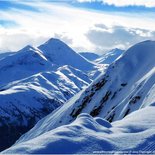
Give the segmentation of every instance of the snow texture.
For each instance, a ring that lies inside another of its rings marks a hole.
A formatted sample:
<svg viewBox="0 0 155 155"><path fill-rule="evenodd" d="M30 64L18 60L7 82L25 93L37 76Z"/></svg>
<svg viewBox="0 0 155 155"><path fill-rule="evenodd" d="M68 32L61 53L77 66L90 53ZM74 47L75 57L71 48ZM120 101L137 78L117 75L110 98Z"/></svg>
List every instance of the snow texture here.
<svg viewBox="0 0 155 155"><path fill-rule="evenodd" d="M91 117L89 114L80 114L74 122L68 125L62 126L53 130L46 131L42 134L31 139L27 139L22 141L15 144L10 148L2 152L2 154L8 154L10 153L17 154L67 154L96 153L94 152L106 153L106 151L117 151L114 153L118 154L123 151L132 153L135 151L138 153L146 152L153 153L155 150L155 134L154 136L155 128L155 106L149 106L149 107L139 110L131 114L125 118L121 120L111 124L104 120L105 119ZM48 121L43 124L48 126L49 122ZM34 131L38 133L38 130Z"/></svg>

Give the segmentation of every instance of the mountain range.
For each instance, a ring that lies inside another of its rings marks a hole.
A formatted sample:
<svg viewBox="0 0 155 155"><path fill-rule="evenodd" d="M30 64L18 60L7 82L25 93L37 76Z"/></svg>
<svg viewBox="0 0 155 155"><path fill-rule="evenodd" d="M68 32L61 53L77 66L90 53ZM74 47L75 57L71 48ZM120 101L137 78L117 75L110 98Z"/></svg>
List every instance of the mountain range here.
<svg viewBox="0 0 155 155"><path fill-rule="evenodd" d="M154 135L155 121L154 107L155 103L155 60L154 62L155 54L155 41L147 41L141 42L131 47L127 50L106 68L104 72L87 87L83 89L75 95L67 102L39 121L30 131L20 137L13 146L1 153L16 153L20 154L25 153L73 153L71 154L80 153L107 153L103 151L115 151L119 153L122 151L132 151L137 153L149 151L152 153L155 151ZM32 144L37 144L36 146L32 147Z"/></svg>

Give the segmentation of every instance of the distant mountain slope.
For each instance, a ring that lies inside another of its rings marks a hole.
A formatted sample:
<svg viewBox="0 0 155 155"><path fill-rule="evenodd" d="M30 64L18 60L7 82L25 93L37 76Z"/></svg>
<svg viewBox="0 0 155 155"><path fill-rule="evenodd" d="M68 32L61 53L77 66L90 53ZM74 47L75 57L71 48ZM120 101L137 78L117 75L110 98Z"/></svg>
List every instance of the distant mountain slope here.
<svg viewBox="0 0 155 155"><path fill-rule="evenodd" d="M100 57L101 56L95 53L87 52L80 52L79 54L86 58L88 60L93 61Z"/></svg>
<svg viewBox="0 0 155 155"><path fill-rule="evenodd" d="M154 133L155 133L155 106L152 106L136 111L120 121L111 124L103 119L99 117L94 118L87 114L80 114L76 120L72 123L68 125L59 127L54 130L44 130L42 135L32 138L23 139L21 142L20 140L10 148L2 152L2 154L11 154L9 153L18 154L89 154L109 154L109 153L113 154L114 152L118 154L125 154L130 152L130 154L141 154L142 152L145 154L149 153L150 154L154 154L155 148L155 140L154 142L155 137ZM36 125L35 130L30 131L28 135L30 136L31 132L37 133L43 130L43 126L50 125L50 122L47 117L43 125L39 123Z"/></svg>
<svg viewBox="0 0 155 155"><path fill-rule="evenodd" d="M110 64L116 60L117 58L123 54L124 50L122 50L117 48L115 49L111 49L113 50L108 51L104 54L95 60L96 63L103 64Z"/></svg>
<svg viewBox="0 0 155 155"><path fill-rule="evenodd" d="M72 98L69 102L64 105L58 110L54 112L48 116L48 120L51 122L49 126L44 126L44 120L40 121L41 130L53 129L62 125L68 124L76 119L77 116L81 113L88 113L94 117L99 116L106 119L110 122L121 119L130 113L141 108L150 103L155 102L148 99L148 98L154 89L154 84L155 80L154 78L155 68L154 70L155 62L154 60L155 56L155 41L146 41L137 44L127 50L120 58L110 65L104 74L97 79L87 88ZM154 99L153 95L149 99ZM32 139L33 137L33 133L31 133ZM34 132L35 136L37 134Z"/></svg>
<svg viewBox="0 0 155 155"><path fill-rule="evenodd" d="M22 49L14 54L6 57L0 61L0 78L1 76L0 86L9 82L22 79L35 74L42 71L50 69L52 69L52 65L40 51L40 50L31 46L26 46L26 47Z"/></svg>
<svg viewBox="0 0 155 155"><path fill-rule="evenodd" d="M74 51L68 46L63 42L57 39L52 38L43 44L38 47L43 53L44 56L54 64L61 66L64 65L68 65L81 70L86 71L92 70L95 65L84 58L80 55Z"/></svg>

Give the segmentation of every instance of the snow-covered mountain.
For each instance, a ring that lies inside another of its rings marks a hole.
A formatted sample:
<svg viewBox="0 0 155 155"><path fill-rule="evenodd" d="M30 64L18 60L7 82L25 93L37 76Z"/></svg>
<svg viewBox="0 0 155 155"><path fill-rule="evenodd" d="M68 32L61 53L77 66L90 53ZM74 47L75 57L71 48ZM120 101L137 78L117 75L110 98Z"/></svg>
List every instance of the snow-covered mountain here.
<svg viewBox="0 0 155 155"><path fill-rule="evenodd" d="M0 60L0 102L1 100L0 109L0 150L1 150L11 145L18 139L20 135L27 131L34 126L36 122L63 104L69 99L84 88L89 85L95 77L100 73L99 69L104 70L105 69L90 62L71 49L64 43L57 39L50 39L49 41L39 47L45 48L42 51L38 48L33 47L28 45L19 51L7 56Z"/></svg>
<svg viewBox="0 0 155 155"><path fill-rule="evenodd" d="M56 61L58 58L54 51L53 60L50 52L57 48L49 45L49 42L53 45L53 40L51 40L42 45L46 50L45 46L47 43L47 51L43 49L34 48L33 51L37 52L37 59L31 62L37 62L38 58L44 62L44 68L39 67L37 73L29 74L25 77L10 83L4 81L0 93L0 99L2 103L0 107L1 121L1 135L3 142L10 131L15 131L15 135L11 135L10 139L15 141L15 137L19 137L19 133L23 133L30 128L41 118L46 115L48 115L42 119L28 132L20 137L18 141L10 148L2 153L5 153L87 153L92 153L96 151L154 151L154 125L155 85L155 41L144 41L133 46L126 51L118 58L95 80L91 84L92 78L91 74L96 71L93 69L96 68L98 73L99 67L95 63L91 63L79 55L77 56L73 50L74 56L71 54L72 57L76 57L74 66L71 61L64 65L68 60L61 55L62 61ZM77 60L81 60L83 64L87 64L89 69L78 65ZM13 61L12 55L1 60L3 65L11 57ZM132 139L133 135L135 138L134 143ZM69 47L64 44L65 49ZM59 47L59 43L54 39ZM89 63L93 66L89 68ZM36 143L39 145L31 146ZM58 47L58 51L62 52ZM83 63L84 59L87 63ZM5 147L11 144L10 142ZM126 142L124 145L124 139ZM29 125L25 128L28 123Z"/></svg>
<svg viewBox="0 0 155 155"><path fill-rule="evenodd" d="M45 131L40 136L36 136L33 138L24 139L15 144L10 148L2 152L2 154L47 154L154 154L155 148L155 134L154 136L155 130L155 106L149 106L149 107L139 110L133 113L121 120L113 123L110 123L103 119L99 117L94 118L87 114L80 114L76 120L72 123L68 125L62 126L53 130L48 130L41 129ZM51 124L47 117L45 123L44 121L44 126ZM37 129L32 132L38 133L41 128ZM40 127L39 124L38 122L37 126Z"/></svg>
<svg viewBox="0 0 155 155"><path fill-rule="evenodd" d="M93 61L99 58L101 56L95 53L89 52L80 52L80 56L81 55L90 61Z"/></svg>
<svg viewBox="0 0 155 155"><path fill-rule="evenodd" d="M97 79L87 88L76 95L67 103L59 109L52 113L46 118L39 122L39 126L35 126L33 129L20 139L20 141L24 140L33 138L39 135L44 133L45 129L47 131L66 124L73 122L80 113L87 113L94 117L100 117L104 118L110 122L116 121L121 119L132 112L154 103L155 99L154 94L155 90L154 88L155 84L155 80L154 76L155 72L155 60L154 62L155 54L155 41L146 41L137 44L127 50L120 58L110 65L104 74L103 74ZM38 132L35 132L36 128L38 129ZM49 122L49 125L44 122Z"/></svg>
<svg viewBox="0 0 155 155"><path fill-rule="evenodd" d="M123 54L124 50L123 50L116 48L114 49L113 49L109 51L108 51L104 54L102 55L98 58L94 60L96 63L103 64L111 64L113 62Z"/></svg>
<svg viewBox="0 0 155 155"><path fill-rule="evenodd" d="M92 153L102 151L101 153L106 153L103 151L155 151L154 135L155 121L155 115L154 111L155 101L155 60L154 62L155 54L155 41L146 41L137 44L130 48L118 59L108 67L106 71L87 88L83 90L76 95L65 104L41 120L28 132L24 135L9 149L3 152L4 153L49 153ZM33 147L31 145L38 143ZM88 113L86 114L80 114L82 113Z"/></svg>

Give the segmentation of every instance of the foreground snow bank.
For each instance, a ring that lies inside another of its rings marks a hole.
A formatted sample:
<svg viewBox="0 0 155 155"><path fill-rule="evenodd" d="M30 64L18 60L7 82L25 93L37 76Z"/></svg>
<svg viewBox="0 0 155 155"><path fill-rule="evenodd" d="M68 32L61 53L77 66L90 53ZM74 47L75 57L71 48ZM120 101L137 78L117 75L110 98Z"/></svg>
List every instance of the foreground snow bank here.
<svg viewBox="0 0 155 155"><path fill-rule="evenodd" d="M1 153L15 153L19 154L28 153L36 153L34 154L41 153L45 154L48 153L56 153L54 154L63 153L68 153L66 154L73 153L106 153L103 151L138 151L142 152L151 151L155 151L155 115L154 110L155 112L155 106L150 106L148 107L134 112L123 119L115 122L111 124L104 120L105 119L91 117L89 114L80 114L74 122L68 125L65 125L49 131L44 131L44 133L31 139L26 138L16 144L10 148ZM28 133L31 134L31 132Z"/></svg>

